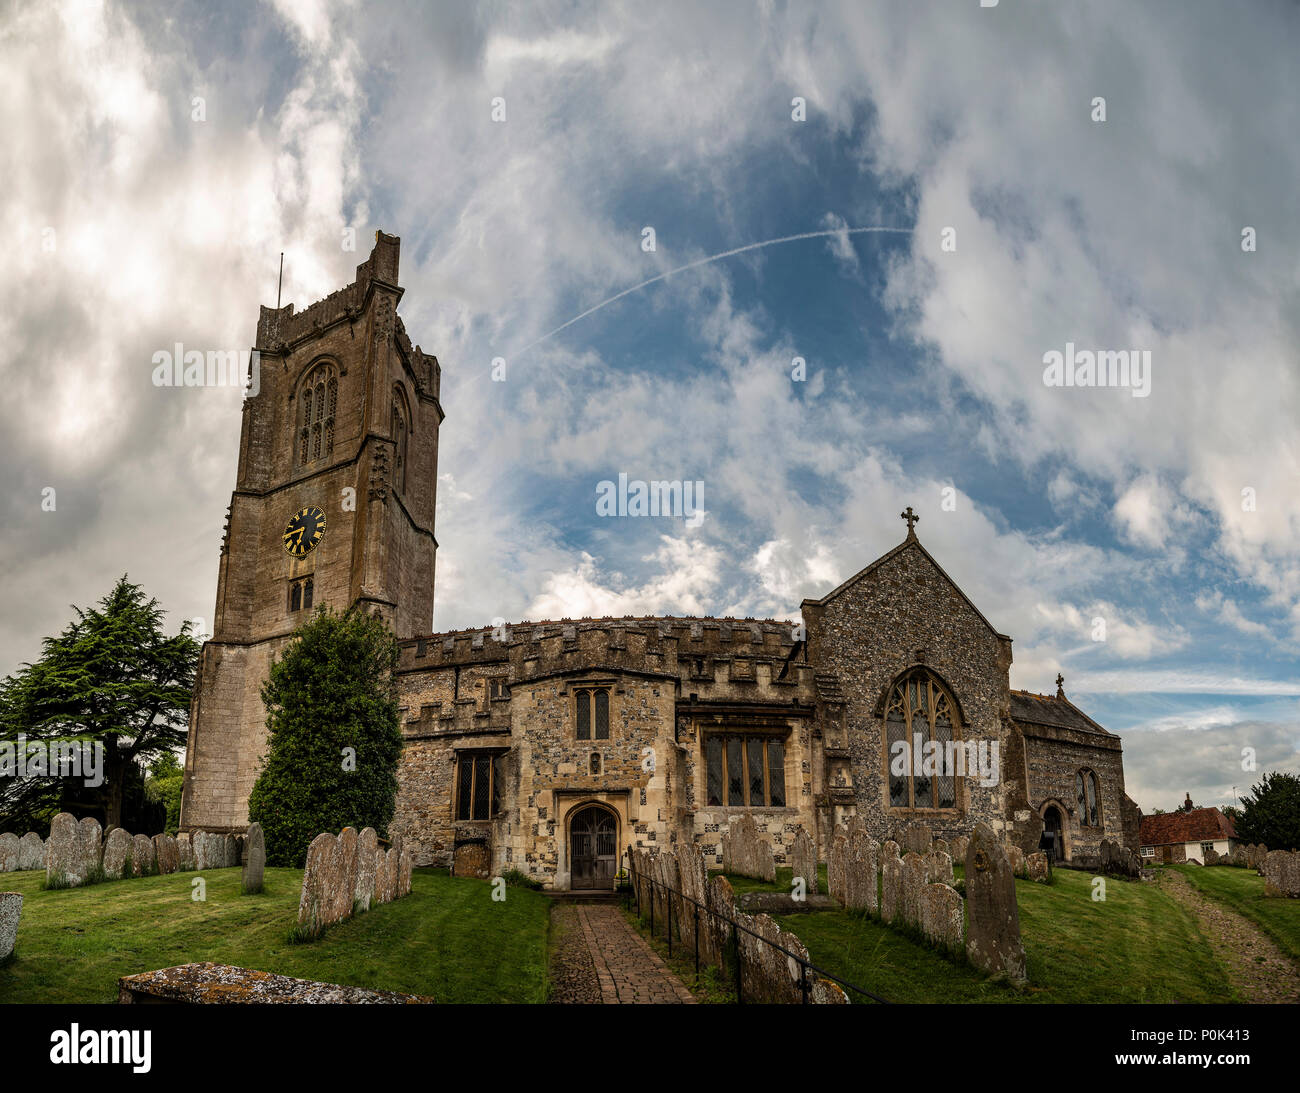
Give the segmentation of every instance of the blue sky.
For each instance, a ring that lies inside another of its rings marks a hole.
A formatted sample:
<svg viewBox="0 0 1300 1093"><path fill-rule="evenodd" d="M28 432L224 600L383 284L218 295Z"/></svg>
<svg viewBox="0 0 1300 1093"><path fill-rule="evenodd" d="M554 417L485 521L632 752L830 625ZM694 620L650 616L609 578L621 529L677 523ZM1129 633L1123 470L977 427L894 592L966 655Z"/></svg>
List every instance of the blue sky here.
<svg viewBox="0 0 1300 1093"><path fill-rule="evenodd" d="M210 618L221 527L234 475L240 411L234 391L153 389L147 377L158 347L247 347L286 251L284 299L302 307L348 282L376 227L402 236L405 327L444 367L435 628L564 615L699 613L787 617L901 540L904 505L920 512L919 537L995 625L1015 638L1012 686L1050 692L1058 669L1072 698L1124 739L1130 792L1144 808L1230 801L1259 777L1242 768L1242 748L1255 748L1259 769L1300 769L1300 522L1297 90L1290 49L1300 22L1294 5L1142 4L835 4L366 6L323 1L303 4L17 5L0 22L0 97L6 128L0 208L13 245L0 324L0 450L11 473L0 522L0 672L36 655L40 640L127 571L179 618ZM678 519L600 519L596 483L619 476L703 481L708 515L697 529ZM1152 352L1152 393L1045 386L1042 355L1067 345ZM792 234L874 226L904 232L829 236L752 250L663 278L519 352L579 313L639 282L720 252ZM45 487L57 487L57 511L40 509Z"/></svg>

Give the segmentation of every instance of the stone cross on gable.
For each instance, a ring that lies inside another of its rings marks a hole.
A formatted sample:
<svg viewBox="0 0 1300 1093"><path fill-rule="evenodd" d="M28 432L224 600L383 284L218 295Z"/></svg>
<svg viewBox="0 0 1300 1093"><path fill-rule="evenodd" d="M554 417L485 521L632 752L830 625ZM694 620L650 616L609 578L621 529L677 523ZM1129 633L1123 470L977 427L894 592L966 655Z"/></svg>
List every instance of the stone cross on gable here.
<svg viewBox="0 0 1300 1093"><path fill-rule="evenodd" d="M908 506L904 513L900 513L900 518L906 521L908 526L908 537L911 538L915 536L914 525L921 518L913 512L911 506Z"/></svg>
<svg viewBox="0 0 1300 1093"><path fill-rule="evenodd" d="M1064 677L1059 672L1056 680L1057 690L1057 698L1065 698L1063 689Z"/></svg>

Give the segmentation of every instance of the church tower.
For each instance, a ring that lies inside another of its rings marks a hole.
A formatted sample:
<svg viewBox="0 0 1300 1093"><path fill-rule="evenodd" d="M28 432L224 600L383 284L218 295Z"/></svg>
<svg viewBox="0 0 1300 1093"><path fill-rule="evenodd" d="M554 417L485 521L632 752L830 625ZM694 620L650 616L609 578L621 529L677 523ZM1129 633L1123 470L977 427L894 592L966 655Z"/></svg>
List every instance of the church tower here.
<svg viewBox="0 0 1300 1093"><path fill-rule="evenodd" d="M247 826L247 804L266 746L265 712L259 694L273 658L318 605L341 611L355 605L386 618L400 639L432 629L435 555L434 523L438 437L441 420L439 362L412 345L395 311L404 291L398 284L400 239L377 231L374 248L350 285L296 314L293 306L260 309L256 344L261 376L244 402L238 470L220 555L212 639L203 646L192 704L181 813L181 828L223 831Z"/></svg>

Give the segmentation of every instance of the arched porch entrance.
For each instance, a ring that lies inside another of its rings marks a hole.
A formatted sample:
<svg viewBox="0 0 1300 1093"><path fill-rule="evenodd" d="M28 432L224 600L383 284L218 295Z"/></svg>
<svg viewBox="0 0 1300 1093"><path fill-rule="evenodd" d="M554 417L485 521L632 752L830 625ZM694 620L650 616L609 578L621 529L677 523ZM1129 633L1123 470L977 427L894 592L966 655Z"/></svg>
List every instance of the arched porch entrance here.
<svg viewBox="0 0 1300 1093"><path fill-rule="evenodd" d="M1042 816L1044 827L1044 835L1050 837L1053 844L1052 849L1047 852L1053 861L1066 861L1067 854L1065 842L1065 829L1064 820L1060 807L1056 804L1050 802L1043 807Z"/></svg>
<svg viewBox="0 0 1300 1093"><path fill-rule="evenodd" d="M600 805L592 804L580 808L571 816L569 838L570 888L574 890L612 890L618 869L618 818L610 809Z"/></svg>

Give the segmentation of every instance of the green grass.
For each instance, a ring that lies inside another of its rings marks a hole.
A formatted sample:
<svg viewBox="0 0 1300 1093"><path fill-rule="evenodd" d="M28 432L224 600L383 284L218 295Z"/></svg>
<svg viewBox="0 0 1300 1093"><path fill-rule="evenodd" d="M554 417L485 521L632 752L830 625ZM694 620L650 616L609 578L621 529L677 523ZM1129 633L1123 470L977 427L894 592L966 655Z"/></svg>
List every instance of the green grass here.
<svg viewBox="0 0 1300 1093"><path fill-rule="evenodd" d="M894 1002L1081 1003L1206 1003L1236 1000L1225 971L1190 914L1153 884L1107 880L1106 902L1093 902L1091 874L1059 869L1051 886L1016 880L1022 937L1027 955L1028 986L1020 990L994 980L914 938L874 920L835 910L780 916L777 921L804 941L815 965ZM779 872L777 886L733 878L737 890L777 890L784 879Z"/></svg>
<svg viewBox="0 0 1300 1093"><path fill-rule="evenodd" d="M333 926L314 944L293 944L288 937L296 921L302 870L267 868L263 893L240 896L241 869L206 870L206 902L190 900L192 873L139 878L71 890L41 890L42 872L7 874L4 886L24 895L14 961L0 970L0 1003L116 1003L118 977L191 962L212 961L315 980L428 995L441 1002L541 1002L545 1001L549 901L542 893L511 887L504 902L493 902L489 883L424 869L414 871L410 896Z"/></svg>
<svg viewBox="0 0 1300 1093"><path fill-rule="evenodd" d="M1293 960L1300 961L1300 899L1270 898L1264 896L1265 881L1252 870L1235 867L1204 867L1189 865L1165 866L1179 872L1206 897L1221 903L1257 925Z"/></svg>

